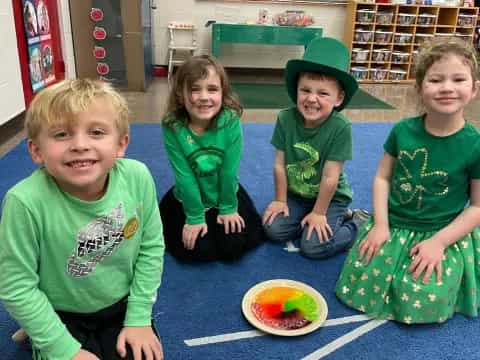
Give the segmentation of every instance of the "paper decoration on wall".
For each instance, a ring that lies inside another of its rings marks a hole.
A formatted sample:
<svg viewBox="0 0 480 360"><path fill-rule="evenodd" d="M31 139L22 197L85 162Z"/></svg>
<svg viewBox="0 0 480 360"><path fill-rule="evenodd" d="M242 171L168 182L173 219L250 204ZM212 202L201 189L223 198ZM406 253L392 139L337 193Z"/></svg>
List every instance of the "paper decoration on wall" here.
<svg viewBox="0 0 480 360"><path fill-rule="evenodd" d="M39 34L42 35L46 35L50 34L50 25L48 13L48 9L43 1L38 1L37 9L38 19L38 24Z"/></svg>
<svg viewBox="0 0 480 360"><path fill-rule="evenodd" d="M107 75L109 73L110 69L108 64L106 63L100 62L98 63L97 64L97 73L100 75Z"/></svg>
<svg viewBox="0 0 480 360"><path fill-rule="evenodd" d="M24 1L23 8L23 15L25 30L27 37L28 43L36 42L36 37L38 37L38 23L34 4L30 1Z"/></svg>
<svg viewBox="0 0 480 360"><path fill-rule="evenodd" d="M53 59L53 53L52 44L50 40L48 41L43 41L40 43L42 72L44 80L46 85L50 84L51 82L55 80L54 68Z"/></svg>
<svg viewBox="0 0 480 360"><path fill-rule="evenodd" d="M92 8L90 13L90 17L92 21L99 22L97 21L102 21L104 17L104 14L102 10L98 8Z"/></svg>
<svg viewBox="0 0 480 360"><path fill-rule="evenodd" d="M54 57L51 39L51 30L48 9L48 0L22 0L23 8L23 18L26 38L28 45L29 66L30 78L33 92L35 93L55 80L54 63Z"/></svg>
<svg viewBox="0 0 480 360"><path fill-rule="evenodd" d="M30 78L33 92L36 92L44 87L45 84L42 72L41 55L40 47L40 43L28 46L29 56L29 64Z"/></svg>
<svg viewBox="0 0 480 360"><path fill-rule="evenodd" d="M96 26L93 31L93 35L94 39L99 40L103 40L105 39L107 34L105 29L102 27L98 27Z"/></svg>
<svg viewBox="0 0 480 360"><path fill-rule="evenodd" d="M105 48L104 48L100 46L94 46L93 54L96 59L104 59L106 55L106 53Z"/></svg>
<svg viewBox="0 0 480 360"><path fill-rule="evenodd" d="M123 45L123 31L120 1L102 0L92 0L92 6L89 10L89 15L94 27L92 32L93 46L91 50L92 60L96 62L96 69L99 79L121 86L127 83L126 74Z"/></svg>

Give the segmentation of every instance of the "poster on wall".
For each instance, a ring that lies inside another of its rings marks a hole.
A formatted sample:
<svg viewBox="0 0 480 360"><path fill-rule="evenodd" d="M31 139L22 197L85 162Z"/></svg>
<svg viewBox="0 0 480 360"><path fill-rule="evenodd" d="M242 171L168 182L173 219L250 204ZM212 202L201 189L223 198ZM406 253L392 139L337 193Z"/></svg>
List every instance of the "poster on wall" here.
<svg viewBox="0 0 480 360"><path fill-rule="evenodd" d="M52 48L50 20L48 12L48 0L22 0L23 8L23 19L28 46L29 66L30 78L33 92L35 93L55 80L54 61Z"/></svg>
<svg viewBox="0 0 480 360"><path fill-rule="evenodd" d="M51 41L42 41L40 44L42 68L42 74L46 85L48 85L54 81L55 77L53 63L53 54L52 45Z"/></svg>
<svg viewBox="0 0 480 360"><path fill-rule="evenodd" d="M36 92L40 90L44 87L45 83L43 75L41 54L40 43L36 43L38 44L33 44L28 47L29 58L29 62L30 78L33 92Z"/></svg>

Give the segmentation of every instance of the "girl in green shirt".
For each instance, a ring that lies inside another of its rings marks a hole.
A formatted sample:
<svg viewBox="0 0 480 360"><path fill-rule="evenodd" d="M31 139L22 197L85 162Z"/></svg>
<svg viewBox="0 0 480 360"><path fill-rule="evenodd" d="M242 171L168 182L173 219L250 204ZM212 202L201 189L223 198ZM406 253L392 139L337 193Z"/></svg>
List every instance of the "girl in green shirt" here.
<svg viewBox="0 0 480 360"><path fill-rule="evenodd" d="M348 305L375 317L390 319L409 324L418 323L444 322L458 312L470 316L477 316L480 303L480 233L477 227L480 223L480 133L464 117L464 107L476 96L478 89L476 53L472 46L459 39L446 39L427 44L420 53L416 71L416 86L426 112L418 117L404 119L395 125L384 146L385 153L377 171L373 187L374 216L361 230L347 258L336 287L336 295Z"/></svg>
<svg viewBox="0 0 480 360"><path fill-rule="evenodd" d="M262 240L263 233L260 218L248 194L238 182L238 168L240 163L242 148L242 133L239 116L243 113L240 104L232 95L225 70L214 58L205 55L192 57L177 70L169 98L167 113L163 120L163 140L175 177L175 186L166 193L160 204L160 211L165 227L165 239L167 250L174 256L183 261L231 260L240 257L243 253L259 244Z"/></svg>

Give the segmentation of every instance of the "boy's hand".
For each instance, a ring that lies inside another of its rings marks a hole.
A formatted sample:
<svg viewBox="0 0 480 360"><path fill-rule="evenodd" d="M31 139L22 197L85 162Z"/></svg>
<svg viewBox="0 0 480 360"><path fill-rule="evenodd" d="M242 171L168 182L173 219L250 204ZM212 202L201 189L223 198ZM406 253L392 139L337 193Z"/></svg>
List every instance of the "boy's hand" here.
<svg viewBox="0 0 480 360"><path fill-rule="evenodd" d="M428 283L433 272L435 269L437 276L437 283L442 281L442 262L445 247L440 243L431 238L418 243L411 248L410 255L413 260L409 269L408 272L413 274L412 277L415 282L421 275L424 271L423 285Z"/></svg>
<svg viewBox="0 0 480 360"><path fill-rule="evenodd" d="M130 346L135 360L142 360L142 353L146 360L163 360L163 349L159 338L155 334L151 326L147 326L143 327L124 327L118 336L116 350L121 357L125 357L127 354L126 348L127 344Z"/></svg>
<svg viewBox="0 0 480 360"><path fill-rule="evenodd" d="M289 211L287 203L282 201L278 201L274 200L268 206L265 210L263 216L262 221L263 225L268 224L266 225L271 225L273 221L278 214L283 213L284 216L287 217L289 216Z"/></svg>
<svg viewBox="0 0 480 360"><path fill-rule="evenodd" d="M234 233L240 233L245 227L245 223L243 218L236 211L236 213L225 215L218 215L217 218L217 223L220 224L224 224L225 234Z"/></svg>
<svg viewBox="0 0 480 360"><path fill-rule="evenodd" d="M390 239L390 232L388 227L379 227L374 225L371 229L367 235L362 241L358 247L359 255L358 259L361 261L365 255L364 265L368 265L371 260L380 250L382 246L386 241Z"/></svg>
<svg viewBox="0 0 480 360"><path fill-rule="evenodd" d="M196 241L198 237L199 236L203 237L208 232L208 228L206 223L202 223L202 224L191 225L189 224L185 224L183 228L182 239L184 246L187 250L192 250L195 246Z"/></svg>
<svg viewBox="0 0 480 360"><path fill-rule="evenodd" d="M333 233L328 223L325 215L314 213L316 212L311 212L306 215L303 219L301 223L302 229L306 225L308 225L308 228L306 240L310 240L313 230L317 231L318 238L321 243L328 242Z"/></svg>
<svg viewBox="0 0 480 360"><path fill-rule="evenodd" d="M100 360L97 356L90 352L86 350L82 349L80 349L80 351L73 356L71 360Z"/></svg>

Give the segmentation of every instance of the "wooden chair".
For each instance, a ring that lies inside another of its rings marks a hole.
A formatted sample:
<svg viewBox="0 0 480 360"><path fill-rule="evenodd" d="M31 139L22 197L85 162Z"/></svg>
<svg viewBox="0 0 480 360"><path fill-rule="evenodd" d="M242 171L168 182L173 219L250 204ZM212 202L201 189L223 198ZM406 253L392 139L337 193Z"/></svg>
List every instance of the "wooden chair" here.
<svg viewBox="0 0 480 360"><path fill-rule="evenodd" d="M168 25L170 39L168 49L169 49L168 60L168 81L170 81L173 74L174 65L181 65L188 57L193 56L197 48L195 27L192 23L174 22L170 22Z"/></svg>

